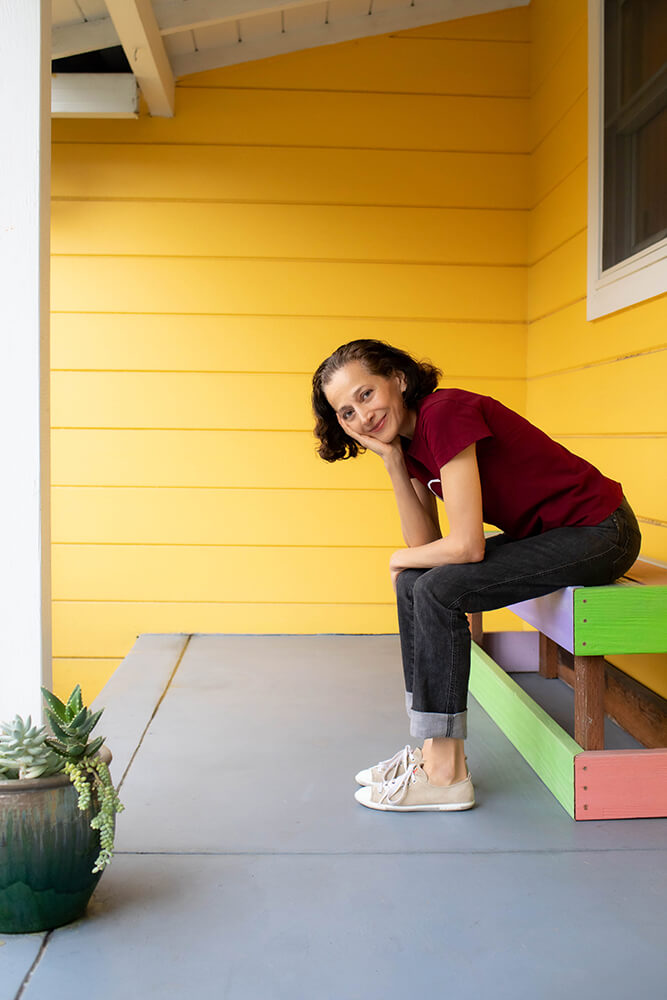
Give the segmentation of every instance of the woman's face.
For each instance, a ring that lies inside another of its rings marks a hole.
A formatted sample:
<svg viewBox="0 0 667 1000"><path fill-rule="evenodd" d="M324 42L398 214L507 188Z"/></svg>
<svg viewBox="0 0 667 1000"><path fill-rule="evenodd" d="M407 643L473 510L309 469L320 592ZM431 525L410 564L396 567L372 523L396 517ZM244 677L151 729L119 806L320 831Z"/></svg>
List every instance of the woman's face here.
<svg viewBox="0 0 667 1000"><path fill-rule="evenodd" d="M360 434L377 438L384 443L390 443L398 435L413 437L416 414L406 408L402 394L406 381L402 372L387 377L371 374L360 361L354 360L334 373L331 379L324 388L326 398L336 413L343 429L353 436Z"/></svg>

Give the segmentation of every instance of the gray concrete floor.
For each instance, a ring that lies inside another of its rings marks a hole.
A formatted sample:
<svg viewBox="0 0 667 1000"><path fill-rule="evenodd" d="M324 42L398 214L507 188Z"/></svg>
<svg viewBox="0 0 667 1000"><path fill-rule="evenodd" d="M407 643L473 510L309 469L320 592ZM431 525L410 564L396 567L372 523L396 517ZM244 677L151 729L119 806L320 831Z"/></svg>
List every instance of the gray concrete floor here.
<svg viewBox="0 0 667 1000"><path fill-rule="evenodd" d="M84 987L91 1000L151 997L244 1000L392 1000L412 995L555 1000L575 988L594 998L625 1000L640 988L648 996L663 997L667 964L664 947L667 819L574 823L480 707L471 699L467 752L477 796L476 808L463 813L391 814L366 810L354 801L354 773L408 743L397 637L335 637L142 636L97 701L107 708L100 727L114 753L114 774L126 807L118 822L116 859L104 875L83 920L45 935L0 936L0 1000L65 1000ZM569 693L560 681L545 681L538 696L566 716Z"/></svg>

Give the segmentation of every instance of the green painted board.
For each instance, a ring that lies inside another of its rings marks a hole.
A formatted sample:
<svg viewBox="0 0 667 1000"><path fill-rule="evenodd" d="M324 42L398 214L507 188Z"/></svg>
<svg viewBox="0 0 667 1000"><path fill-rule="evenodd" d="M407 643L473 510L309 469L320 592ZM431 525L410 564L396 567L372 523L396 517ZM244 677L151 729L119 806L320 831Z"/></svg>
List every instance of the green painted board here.
<svg viewBox="0 0 667 1000"><path fill-rule="evenodd" d="M470 692L531 766L572 818L574 818L574 757L584 750L477 645L473 642L471 659Z"/></svg>
<svg viewBox="0 0 667 1000"><path fill-rule="evenodd" d="M658 653L667 652L667 587L614 585L581 588L574 591L574 653L580 655L605 655L615 653Z"/></svg>

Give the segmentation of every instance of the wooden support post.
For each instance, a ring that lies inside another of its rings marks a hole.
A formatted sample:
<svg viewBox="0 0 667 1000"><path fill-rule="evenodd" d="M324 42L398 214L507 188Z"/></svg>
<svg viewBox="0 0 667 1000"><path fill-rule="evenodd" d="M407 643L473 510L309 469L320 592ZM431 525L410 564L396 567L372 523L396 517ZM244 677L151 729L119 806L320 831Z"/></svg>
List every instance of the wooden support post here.
<svg viewBox="0 0 667 1000"><path fill-rule="evenodd" d="M575 741L586 750L604 750L604 695L605 673L604 660L602 656L574 656L575 691Z"/></svg>
<svg viewBox="0 0 667 1000"><path fill-rule="evenodd" d="M3 340L3 362L0 368L0 421L4 483L0 498L0 517L3 532L2 565L0 572L0 603L3 615L0 636L0 718L11 719L15 713L32 716L33 722L41 720L41 684L51 687L50 479L49 346L49 270L50 106L51 96L50 51L51 0L0 0L0 177L0 272L3 281L0 302L0 328Z"/></svg>
<svg viewBox="0 0 667 1000"><path fill-rule="evenodd" d="M483 612L469 613L468 616L472 641L481 646L483 645Z"/></svg>
<svg viewBox="0 0 667 1000"><path fill-rule="evenodd" d="M542 677L552 679L558 677L558 646L554 641L544 634L540 632L539 637L539 672Z"/></svg>

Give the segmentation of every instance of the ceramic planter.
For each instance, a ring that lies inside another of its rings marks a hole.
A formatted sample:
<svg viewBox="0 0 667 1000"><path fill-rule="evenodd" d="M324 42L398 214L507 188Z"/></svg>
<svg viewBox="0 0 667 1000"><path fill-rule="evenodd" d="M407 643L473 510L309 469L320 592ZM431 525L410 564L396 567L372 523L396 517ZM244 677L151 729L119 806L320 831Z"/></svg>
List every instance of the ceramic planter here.
<svg viewBox="0 0 667 1000"><path fill-rule="evenodd" d="M78 794L65 773L46 778L19 780L0 780L0 933L23 933L47 930L72 921L82 916L101 875L92 872L100 847L99 833L89 827L94 813L92 807L83 812L78 809ZM103 748L101 755L107 762L112 756Z"/></svg>

